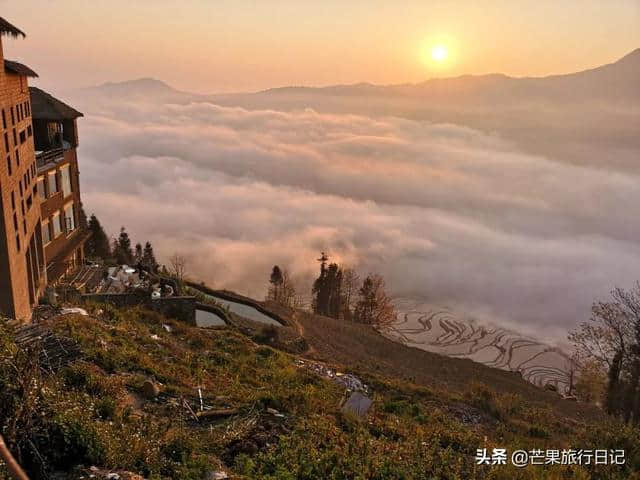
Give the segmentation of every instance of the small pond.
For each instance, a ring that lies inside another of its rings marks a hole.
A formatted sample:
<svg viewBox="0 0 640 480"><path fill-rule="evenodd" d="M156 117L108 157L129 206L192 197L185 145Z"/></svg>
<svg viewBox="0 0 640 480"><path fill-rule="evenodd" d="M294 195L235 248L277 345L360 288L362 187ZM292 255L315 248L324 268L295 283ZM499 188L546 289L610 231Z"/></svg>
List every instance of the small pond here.
<svg viewBox="0 0 640 480"><path fill-rule="evenodd" d="M226 324L223 318L216 314L205 310L196 309L196 319L195 317L197 327L204 327L225 326Z"/></svg>
<svg viewBox="0 0 640 480"><path fill-rule="evenodd" d="M244 318L257 322L270 325L278 326L282 326L282 324L269 316L261 312L254 307L236 302L227 300L217 296L208 294L203 294L207 297L215 301L220 305L229 309L233 313ZM197 312L196 314L196 323L197 321Z"/></svg>

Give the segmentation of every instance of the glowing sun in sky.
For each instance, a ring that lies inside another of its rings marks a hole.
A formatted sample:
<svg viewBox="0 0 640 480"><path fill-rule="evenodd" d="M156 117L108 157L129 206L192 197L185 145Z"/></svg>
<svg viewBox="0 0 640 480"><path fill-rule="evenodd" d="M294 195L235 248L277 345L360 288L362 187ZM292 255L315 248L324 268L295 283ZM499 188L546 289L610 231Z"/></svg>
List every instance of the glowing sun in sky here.
<svg viewBox="0 0 640 480"><path fill-rule="evenodd" d="M440 63L446 60L448 56L448 52L447 48L443 45L437 45L432 48L431 53L431 58L435 61L439 63Z"/></svg>

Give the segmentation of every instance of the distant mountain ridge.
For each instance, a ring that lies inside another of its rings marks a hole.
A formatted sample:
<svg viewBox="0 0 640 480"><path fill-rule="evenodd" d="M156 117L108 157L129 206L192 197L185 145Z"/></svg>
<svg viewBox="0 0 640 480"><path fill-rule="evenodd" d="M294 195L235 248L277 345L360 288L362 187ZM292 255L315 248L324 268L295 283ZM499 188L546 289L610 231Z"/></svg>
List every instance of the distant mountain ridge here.
<svg viewBox="0 0 640 480"><path fill-rule="evenodd" d="M588 95L600 97L613 97L621 100L627 98L638 98L640 79L640 47L615 62L575 73L551 75L542 77L513 77L500 73L481 75L464 75L456 77L436 78L413 84L376 85L369 83L361 83L320 87L283 87L264 90L257 94L289 94L312 93L326 95L340 95L417 97L432 99L447 96L447 100L451 101L450 95L458 95L457 100L478 100L487 101L504 100L506 95L543 99L558 100L577 99Z"/></svg>
<svg viewBox="0 0 640 480"><path fill-rule="evenodd" d="M555 92L568 94L575 97L577 93L583 94L604 93L637 97L640 92L640 47L612 63L570 74L556 74L540 77L514 77L499 73L476 75L467 74L455 77L435 78L416 83L381 85L364 82L332 85L320 87L306 86L289 86L277 87L254 92L203 95L181 91L160 80L148 77L119 82L109 82L96 86L86 87L84 91L124 94L159 94L182 95L200 98L224 98L249 95L315 94L344 96L355 95L363 96L372 95L384 96L425 97L431 98L451 94L463 95L465 100L469 100L475 95L483 95L485 100L497 94L503 96L507 93L534 94L542 95L551 88L556 90L575 86L576 81L582 84L578 90L572 87L569 91ZM584 83L597 83L590 88Z"/></svg>
<svg viewBox="0 0 640 480"><path fill-rule="evenodd" d="M325 114L352 114L376 117L397 117L417 121L462 125L509 140L525 151L564 162L636 171L640 139L640 47L612 63L574 73L541 77L510 77L504 74L472 75L428 80L417 84L377 85L366 83L320 87L282 87L251 93L236 93L205 95L182 92L159 80L147 78L92 87L78 91L78 106L98 102L111 103L115 99L159 103L189 104L201 102L250 110L274 110L283 112L310 109Z"/></svg>

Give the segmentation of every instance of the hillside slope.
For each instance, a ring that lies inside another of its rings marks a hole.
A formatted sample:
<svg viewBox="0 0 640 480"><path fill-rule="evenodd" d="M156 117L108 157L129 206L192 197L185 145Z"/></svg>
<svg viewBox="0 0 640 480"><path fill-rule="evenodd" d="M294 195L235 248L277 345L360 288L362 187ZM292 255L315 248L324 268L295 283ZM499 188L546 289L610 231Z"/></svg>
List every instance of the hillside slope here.
<svg viewBox="0 0 640 480"><path fill-rule="evenodd" d="M41 325L57 336L77 341L84 356L53 372L39 372L34 362L34 346L16 345L14 330L0 325L0 427L12 450L33 478L104 478L115 472L121 478L177 479L234 478L261 479L467 479L560 478L636 478L640 468L639 433L619 426L571 419L547 404L533 404L518 394L497 393L482 383L469 384L466 393L455 392L462 384L440 384L441 375L430 379L426 369L419 379L433 386L429 388L394 377L395 361L408 361L404 372L408 373L413 361L394 348L409 350L357 326L337 325L328 319L295 313L294 325L304 330L315 358L327 358L337 368L352 372L368 384L373 406L365 421L341 412L344 388L303 366L313 362L258 343L274 341L273 329L237 327L209 330L187 326L145 310L89 306L90 316L55 315ZM558 466L518 469L509 465L496 467L475 465L476 448L567 448L578 446L589 448L627 448L626 466ZM333 346L321 331L327 327L337 338ZM475 372L489 382L491 371L481 368ZM432 361L437 357L418 351L421 359ZM0 479L8 477L0 465Z"/></svg>

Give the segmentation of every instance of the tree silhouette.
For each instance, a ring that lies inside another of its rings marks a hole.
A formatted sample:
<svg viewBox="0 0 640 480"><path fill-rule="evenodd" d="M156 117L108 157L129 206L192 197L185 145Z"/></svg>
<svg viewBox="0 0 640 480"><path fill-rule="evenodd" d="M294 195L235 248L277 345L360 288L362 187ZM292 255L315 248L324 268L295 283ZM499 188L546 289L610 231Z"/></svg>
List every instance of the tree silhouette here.
<svg viewBox="0 0 640 480"><path fill-rule="evenodd" d="M314 282L312 290L312 306L314 313L335 318L340 318L342 314L343 296L342 289L342 271L336 263L332 263L327 266L328 257L324 251L318 260L321 264L319 277Z"/></svg>
<svg viewBox="0 0 640 480"><path fill-rule="evenodd" d="M131 248L131 241L127 232L124 227L121 227L120 234L115 244L114 253L115 257L118 264L127 264L129 265L133 263L133 254Z"/></svg>
<svg viewBox="0 0 640 480"><path fill-rule="evenodd" d="M358 293L358 301L355 308L354 317L357 322L373 325L379 328L389 325L396 320L396 314L390 297L386 294L384 280L380 275L373 274L366 277Z"/></svg>
<svg viewBox="0 0 640 480"><path fill-rule="evenodd" d="M154 273L158 271L158 264L155 257L153 248L150 242L148 240L145 244L142 255L142 259L141 261L142 265Z"/></svg>
<svg viewBox="0 0 640 480"><path fill-rule="evenodd" d="M95 214L92 214L88 223L88 228L91 233L90 237L87 241L85 246L86 252L86 256L90 258L108 259L111 255L111 250L108 237Z"/></svg>

